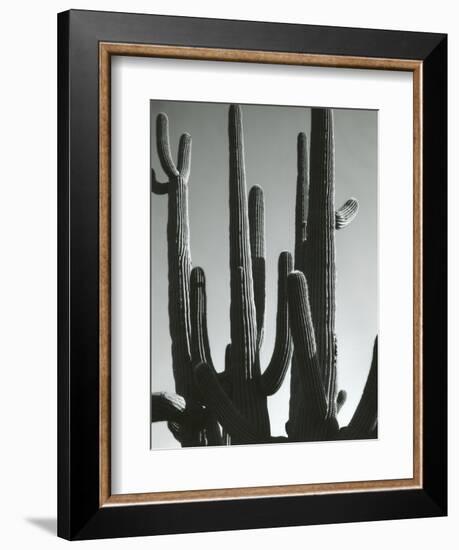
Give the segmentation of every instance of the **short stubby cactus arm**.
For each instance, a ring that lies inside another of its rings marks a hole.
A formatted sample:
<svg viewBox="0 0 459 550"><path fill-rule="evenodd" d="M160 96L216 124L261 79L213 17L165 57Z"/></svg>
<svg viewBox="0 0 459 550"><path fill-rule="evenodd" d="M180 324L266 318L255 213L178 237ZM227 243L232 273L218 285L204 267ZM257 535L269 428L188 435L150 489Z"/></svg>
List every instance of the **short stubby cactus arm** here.
<svg viewBox="0 0 459 550"><path fill-rule="evenodd" d="M336 412L339 413L341 409L344 405L346 401L347 397L347 392L344 390L340 390L337 395L336 402Z"/></svg>
<svg viewBox="0 0 459 550"><path fill-rule="evenodd" d="M158 181L154 170L151 171L151 184L152 192L156 194L166 194L171 180L180 176L187 183L190 175L191 153L191 146L192 142L191 137L188 133L181 134L178 150L178 160L176 165L173 159L170 145L168 117L164 112L157 115L156 126L157 150L161 166L170 181L163 183Z"/></svg>
<svg viewBox="0 0 459 550"><path fill-rule="evenodd" d="M257 326L257 349L259 350L262 345L264 324L266 291L265 236L264 201L263 191L260 186L256 185L250 189L248 202L249 214L250 245L251 251L253 284Z"/></svg>
<svg viewBox="0 0 459 550"><path fill-rule="evenodd" d="M293 348L293 343L290 328L288 306L287 279L293 268L293 261L290 253L285 251L280 254L278 264L278 297L276 327L276 335L274 349L272 357L268 366L261 376L261 389L265 395L270 396L277 392L281 386L285 377L292 356Z"/></svg>
<svg viewBox="0 0 459 550"><path fill-rule="evenodd" d="M204 363L198 363L194 368L194 373L201 395L203 401L207 408L213 412L226 433L232 438L237 441L247 443L259 442L263 436L256 431L234 405L220 384L217 375L212 367Z"/></svg>
<svg viewBox="0 0 459 550"><path fill-rule="evenodd" d="M345 439L362 439L372 437L377 437L377 410L378 406L377 391L378 350L378 338L376 337L373 349L373 355L370 369L364 389L358 405L347 427L342 429L343 435Z"/></svg>
<svg viewBox="0 0 459 550"><path fill-rule="evenodd" d="M336 211L335 216L335 227L337 230L342 229L348 226L354 220L357 215L359 208L359 204L357 200L353 198L351 198L342 205L340 209Z"/></svg>

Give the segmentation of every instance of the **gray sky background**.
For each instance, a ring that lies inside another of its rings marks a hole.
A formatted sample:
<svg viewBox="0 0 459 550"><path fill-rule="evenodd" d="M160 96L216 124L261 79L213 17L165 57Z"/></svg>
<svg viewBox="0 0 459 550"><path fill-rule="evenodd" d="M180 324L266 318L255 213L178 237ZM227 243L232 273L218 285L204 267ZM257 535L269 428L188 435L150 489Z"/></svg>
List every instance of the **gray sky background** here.
<svg viewBox="0 0 459 550"><path fill-rule="evenodd" d="M347 390L348 399L339 416L340 424L346 424L352 415L360 397L370 365L374 338L378 331L377 274L377 111L334 109L335 141L336 203L337 208L351 196L359 199L360 209L357 217L349 227L336 233L337 265L337 305L336 328L338 343L338 388ZM202 266L206 275L208 304L208 327L212 356L217 370L223 370L225 348L230 339L229 314L230 294L229 279L228 134L228 105L220 103L196 103L153 100L151 104L151 163L160 181L166 179L161 169L156 150L155 123L157 113L164 112L169 116L171 145L175 159L180 133L189 132L193 139L189 196L190 234L193 266ZM305 131L309 139L310 121L310 108L302 107L243 105L243 114L247 183L248 189L255 184L263 186L265 199L266 247L266 296L265 336L261 356L263 369L268 364L274 344L277 297L277 261L281 250L293 251L296 172L296 142L299 131ZM167 305L167 196L151 195L151 273L152 287L151 320L151 377L152 391L174 391ZM280 391L268 399L272 435L284 435L288 411L290 378L288 374ZM152 448L174 448L179 446L164 423L152 424Z"/></svg>

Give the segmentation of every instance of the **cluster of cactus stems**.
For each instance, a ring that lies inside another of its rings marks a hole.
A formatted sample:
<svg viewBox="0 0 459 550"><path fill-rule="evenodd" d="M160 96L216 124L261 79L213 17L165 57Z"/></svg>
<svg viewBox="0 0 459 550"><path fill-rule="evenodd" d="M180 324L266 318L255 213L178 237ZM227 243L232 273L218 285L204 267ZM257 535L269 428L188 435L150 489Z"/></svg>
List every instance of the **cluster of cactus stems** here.
<svg viewBox="0 0 459 550"><path fill-rule="evenodd" d="M241 107L233 104L229 109L229 140L230 342L227 346L223 372L217 372L212 359L207 329L205 272L199 266L192 269L188 212L188 185L191 157L191 137L187 134L181 135L176 164L171 154L167 116L162 113L157 116L156 133L158 156L168 181L159 183L152 169L152 193L168 195L168 300L173 370L176 393L154 392L151 399L151 422L166 421L175 438L184 446L227 445L274 442L372 438L377 436L377 340L374 346L370 370L360 401L348 426L339 428L337 415L346 398L346 391L337 392L337 340L335 330L335 231L348 227L358 212L358 202L350 198L339 210L335 210L334 142L333 113L330 109L312 109L309 156L306 134L298 134L294 264L291 254L285 250L279 255L278 266L277 313L274 349L269 365L262 366L260 357L264 331L266 287L264 199L262 187L255 185L247 192ZM267 399L279 390L291 365L289 414L285 436L271 436Z"/></svg>

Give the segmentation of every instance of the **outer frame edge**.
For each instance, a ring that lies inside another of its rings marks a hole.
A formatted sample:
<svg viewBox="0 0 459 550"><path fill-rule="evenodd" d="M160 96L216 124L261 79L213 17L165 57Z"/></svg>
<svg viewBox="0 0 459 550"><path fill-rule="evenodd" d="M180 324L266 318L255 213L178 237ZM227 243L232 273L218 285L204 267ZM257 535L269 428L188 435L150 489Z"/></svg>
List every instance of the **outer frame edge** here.
<svg viewBox="0 0 459 550"><path fill-rule="evenodd" d="M57 329L58 359L57 371L58 407L58 455L57 532L58 536L67 539L71 537L70 476L70 435L69 424L70 420L69 399L69 344L68 340L70 316L69 303L69 195L69 105L69 12L61 12L57 16L58 30L57 42L58 46L57 74L58 98L58 130L57 150L58 164L57 168L58 180L58 228L58 325Z"/></svg>
<svg viewBox="0 0 459 550"><path fill-rule="evenodd" d="M59 504L58 519L58 535L66 539L81 540L91 538L169 533L193 532L189 529L175 530L169 525L162 526L152 525L149 533L142 532L141 519L134 523L140 532L132 531L114 534L107 532L107 517L115 518L119 516L101 508L91 515L88 521L76 528L72 519L72 512L70 504L70 461L71 455L69 426L70 422L69 399L69 358L61 339L63 328L59 322L59 349L58 353L59 367L58 373L59 401L58 405L59 411L58 431L59 437L59 479L58 500ZM59 73L58 82L60 103L58 125L59 129L58 152L59 196L58 200L60 206L68 195L70 183L68 178L69 160L68 140L69 114L68 94L69 90L68 58L69 54L70 14L75 15L85 14L84 20L87 15L97 13L100 17L105 12L73 11L64 12L58 16L59 24L58 41L60 53L58 65ZM65 279L65 262L69 260L70 253L68 245L64 246L63 232L68 231L69 216L68 212L59 212L59 276L59 317L70 314L69 307L61 302L65 296L62 292L62 284ZM426 507L426 515L415 517L439 516L447 514L447 495L439 497L429 490L406 491L418 501L422 500ZM443 34L428 35L420 32L419 35L434 36L438 42L425 59L428 60L432 53L447 36ZM225 529L263 528L276 525L225 526ZM322 523L330 523L326 521L283 523L283 526ZM194 531L222 530L218 524L216 528L209 526ZM117 508L122 512L127 513L131 507L125 506ZM358 518L332 521L366 521ZM395 514L390 519L409 517ZM128 527L123 521L119 529ZM66 86L67 95L62 95ZM244 21L233 21L233 23L244 23ZM160 16L172 19L177 19L169 16ZM68 392L64 397L62 389ZM195 18L186 18L191 22ZM366 29L354 29L361 32ZM116 34L116 29L111 29ZM285 23L280 25L289 26ZM64 106L62 102L67 102Z"/></svg>

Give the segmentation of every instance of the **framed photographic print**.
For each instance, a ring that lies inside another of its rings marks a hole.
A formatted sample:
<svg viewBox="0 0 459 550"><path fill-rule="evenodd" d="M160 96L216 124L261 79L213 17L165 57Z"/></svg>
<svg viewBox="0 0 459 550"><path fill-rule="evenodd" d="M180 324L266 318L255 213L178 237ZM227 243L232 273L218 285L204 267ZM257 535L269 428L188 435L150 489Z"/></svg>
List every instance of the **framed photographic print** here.
<svg viewBox="0 0 459 550"><path fill-rule="evenodd" d="M446 515L446 134L446 35L72 10L59 15L59 138L58 155L59 197L58 534L69 540Z"/></svg>

